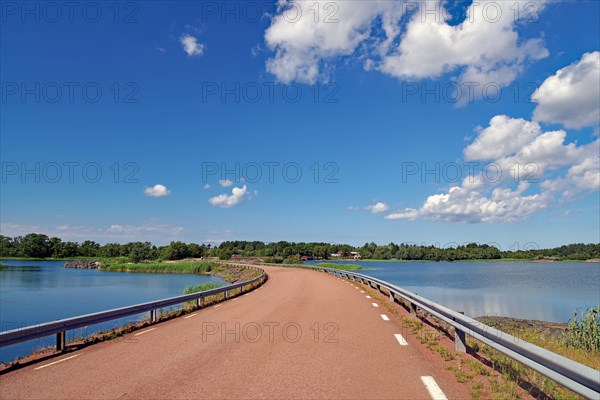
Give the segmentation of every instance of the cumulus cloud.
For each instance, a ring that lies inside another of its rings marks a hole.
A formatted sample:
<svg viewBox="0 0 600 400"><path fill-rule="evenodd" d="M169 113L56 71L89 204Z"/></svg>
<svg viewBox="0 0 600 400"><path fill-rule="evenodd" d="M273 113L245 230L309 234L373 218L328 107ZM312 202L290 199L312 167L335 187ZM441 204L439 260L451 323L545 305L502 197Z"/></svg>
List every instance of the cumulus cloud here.
<svg viewBox="0 0 600 400"><path fill-rule="evenodd" d="M256 191L249 193L246 185L240 188L233 187L231 195L223 194L213 197L209 199L209 203L214 206L217 206L223 208L231 208L236 206L241 205L251 199L252 195L256 195Z"/></svg>
<svg viewBox="0 0 600 400"><path fill-rule="evenodd" d="M529 186L525 184L514 190L507 188L497 188L492 190L490 195L479 191L457 186L450 188L448 193L429 196L420 209L407 209L402 212L390 214L385 219L414 219L421 217L437 221L470 223L483 222L492 223L496 222L511 223L519 221L530 216L534 213L544 209L548 206L549 194L538 194L524 195L523 191Z"/></svg>
<svg viewBox="0 0 600 400"><path fill-rule="evenodd" d="M203 43L199 43L196 37L189 34L185 34L180 37L180 42L183 47L183 49L187 55L191 57L198 56L203 56L204 52L205 45Z"/></svg>
<svg viewBox="0 0 600 400"><path fill-rule="evenodd" d="M167 189L167 187L161 184L157 184L151 187L147 187L144 189L144 193L146 196L153 197L164 197L170 195L171 191L171 190Z"/></svg>
<svg viewBox="0 0 600 400"><path fill-rule="evenodd" d="M206 190L211 188L211 185L207 183L203 185L203 189L204 189Z"/></svg>
<svg viewBox="0 0 600 400"><path fill-rule="evenodd" d="M265 41L270 50L274 51L275 55L267 61L266 69L284 83L295 82L313 84L320 80L326 80L327 62L337 57L352 55L359 45L369 38L371 26L376 19L385 15L387 20L393 15L401 16L401 8L399 2L384 0L341 2L320 1L310 2L296 2L289 0L280 0L279 5L279 13L272 18L271 24L265 33Z"/></svg>
<svg viewBox="0 0 600 400"><path fill-rule="evenodd" d="M375 203L377 204L370 205L364 208L375 214L386 212L389 208L389 207L386 203L380 202Z"/></svg>
<svg viewBox="0 0 600 400"><path fill-rule="evenodd" d="M541 130L540 125L521 119L513 119L505 115L499 115L492 118L488 127L482 130L477 137L475 141L464 150L464 155L466 160L492 160L513 153L531 141L540 134Z"/></svg>
<svg viewBox="0 0 600 400"><path fill-rule="evenodd" d="M531 99L538 104L533 115L534 120L562 124L566 127L576 129L589 126L597 127L600 122L600 52L585 53L579 61L559 70L553 75L547 78L533 94Z"/></svg>
<svg viewBox="0 0 600 400"><path fill-rule="evenodd" d="M219 180L219 185L220 183L221 187L229 187L233 185L233 181L232 181L228 179L222 179L224 180Z"/></svg>
<svg viewBox="0 0 600 400"><path fill-rule="evenodd" d="M538 123L504 116L496 116L490 121L490 125L481 131L475 141L465 149L466 159L477 161L493 161L482 165L494 165L494 178L488 178L482 173L466 177L460 185L451 187L447 192L429 196L419 209L411 208L388 214L385 218L389 220L424 218L437 221L472 223L515 223L561 202L573 200L590 192L600 190L600 139L584 145L566 142L567 133L563 130L544 132ZM554 171L559 176L543 179L549 171ZM516 140L521 146L515 146L512 142Z"/></svg>
<svg viewBox="0 0 600 400"><path fill-rule="evenodd" d="M548 52L540 38L526 39L519 36L516 27L529 13L515 14L515 9L531 9L531 4L535 5L537 15L546 1L520 2L479 1L470 6L463 22L452 25L444 1L431 1L409 2L383 0L342 2L294 2L290 0L281 0L278 14L272 18L271 24L265 33L265 43L275 54L266 63L266 69L284 83L295 81L310 84L327 80L331 66L339 57L353 57L362 61L366 70L377 70L402 80L416 80L439 77L444 74L452 74L459 84L460 98L467 100L481 96L483 88L492 83L500 87L510 84L523 70L527 63L546 57Z"/></svg>
<svg viewBox="0 0 600 400"><path fill-rule="evenodd" d="M408 23L406 30L397 47L384 57L379 68L383 72L402 79L415 79L434 78L449 72L458 74L455 79L463 86L471 85L475 89L471 95L481 96L481 91L486 85L493 84L502 87L511 83L522 71L527 62L547 57L548 52L539 38L524 40L519 37L515 27L518 21L511 7L524 7L519 3L488 1L475 2L468 9L465 20L454 26L450 25L447 19L440 18L438 13L429 11L443 8L443 3L431 2L419 2L420 12L415 13ZM543 2L537 2L538 10L542 8Z"/></svg>
<svg viewBox="0 0 600 400"><path fill-rule="evenodd" d="M495 173L493 179L482 173L464 178L460 185L453 186L445 193L430 195L419 208L409 208L388 214L385 218L389 220L425 218L438 221L475 223L480 222L517 222L554 205L574 200L592 192L600 190L600 138L583 145L567 141L567 130L544 131L539 122L498 115L491 119L487 127L478 129L478 136L464 150L464 159L470 162L484 161L485 168L492 165ZM545 81L533 97L539 99L534 115L540 120L559 122L569 128L598 124L598 52L585 54L580 61L560 70ZM561 92L565 97L565 101L574 103L578 106L562 114L552 109L561 103ZM597 86L591 91L579 85L581 81ZM595 74L595 78L590 78L590 73Z"/></svg>

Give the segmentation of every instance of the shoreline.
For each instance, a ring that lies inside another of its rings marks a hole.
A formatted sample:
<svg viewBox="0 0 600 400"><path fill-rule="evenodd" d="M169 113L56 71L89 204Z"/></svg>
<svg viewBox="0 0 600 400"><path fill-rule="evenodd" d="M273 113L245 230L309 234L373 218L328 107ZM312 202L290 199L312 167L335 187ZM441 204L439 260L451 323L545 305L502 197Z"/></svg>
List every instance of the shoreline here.
<svg viewBox="0 0 600 400"><path fill-rule="evenodd" d="M356 260L352 259L330 260L324 260L329 263L338 263L345 262L343 263L364 262L368 263L371 262L394 263L413 263L411 262L419 263L423 262L440 263L449 263L472 262L490 263L507 262L512 262L516 263L520 262L535 263L554 263L558 262L573 263L600 263L600 259L576 260L546 260L524 259L504 258L506 259L476 259L454 260L392 260L366 259ZM310 260L314 262L319 262L323 260Z"/></svg>
<svg viewBox="0 0 600 400"><path fill-rule="evenodd" d="M472 259L450 260L414 260L398 259L394 260L388 259L341 259L311 260L317 262L329 262L333 263L342 262L395 262L399 263L416 262L445 262L449 263L464 262L487 262L491 263L498 262L528 262L545 263L562 262L585 263L599 263L600 259L596 258L583 260L561 259L507 258L501 258L497 259ZM4 260L11 261L63 261L67 262L72 261L88 261L92 259L100 262L123 261L123 257L112 258L98 257L85 257L63 258L41 258L19 257L0 257L0 261ZM214 261L209 259L182 259L180 260L168 260L162 261L162 263L169 264L183 262L189 262L200 261L209 262ZM224 262L234 262L237 260L218 260Z"/></svg>
<svg viewBox="0 0 600 400"><path fill-rule="evenodd" d="M27 355L8 362L0 362L0 376L29 365L58 355L76 351L95 344L111 340L119 340L122 336L153 325L149 320L145 319L136 322L128 323L122 326L94 333L86 338L78 338L67 342L67 347L65 351L59 352L52 346L34 351ZM519 332L535 332L549 339L557 339L566 329L568 325L563 323L495 316L481 316L474 319L489 326L519 337ZM201 308L188 308L183 307L160 316L154 324L161 323L202 309L225 300L214 298L209 301Z"/></svg>

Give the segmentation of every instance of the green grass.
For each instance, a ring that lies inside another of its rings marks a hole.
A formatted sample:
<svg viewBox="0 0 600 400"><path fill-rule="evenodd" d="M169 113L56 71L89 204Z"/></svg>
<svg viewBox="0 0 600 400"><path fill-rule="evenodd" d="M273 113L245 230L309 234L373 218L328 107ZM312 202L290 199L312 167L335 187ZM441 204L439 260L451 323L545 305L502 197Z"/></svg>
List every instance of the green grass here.
<svg viewBox="0 0 600 400"><path fill-rule="evenodd" d="M482 321L518 338L556 353L597 370L600 369L600 307L587 309L579 319L576 312L564 331L554 334L548 334L544 326L532 327L515 322L506 321L495 323ZM489 378L492 392L499 392L505 397L494 397L499 398L516 398L514 386L524 381L543 391L549 398L560 399L579 399L580 397L538 373L484 344L480 344L477 351L490 360L494 369L500 372L504 381L501 388L494 388L495 378ZM475 340L468 339L472 344Z"/></svg>
<svg viewBox="0 0 600 400"><path fill-rule="evenodd" d="M331 268L341 270L345 270L349 271L356 270L367 270L368 268L358 265L354 264L328 263L320 263L316 265L320 267Z"/></svg>
<svg viewBox="0 0 600 400"><path fill-rule="evenodd" d="M579 319L576 311L571 319L565 332L564 331L563 339L567 347L596 353L600 352L600 307L591 308L590 306L582 315L581 319Z"/></svg>
<svg viewBox="0 0 600 400"><path fill-rule="evenodd" d="M123 272L146 273L163 273L198 274L209 274L214 270L220 268L220 266L207 262L178 262L174 263L142 263L138 264L120 263L102 263L99 269L103 271Z"/></svg>
<svg viewBox="0 0 600 400"><path fill-rule="evenodd" d="M209 290L214 289L221 287L222 286L217 283L212 282L208 282L202 284L189 286L184 289L183 294L190 294Z"/></svg>
<svg viewBox="0 0 600 400"><path fill-rule="evenodd" d="M191 294L218 288L222 286L218 284L213 282L208 282L202 284L189 286L184 289L183 294ZM193 310L196 304L195 300L184 303L183 308L186 310ZM210 301L214 300L214 296L210 296L206 299Z"/></svg>

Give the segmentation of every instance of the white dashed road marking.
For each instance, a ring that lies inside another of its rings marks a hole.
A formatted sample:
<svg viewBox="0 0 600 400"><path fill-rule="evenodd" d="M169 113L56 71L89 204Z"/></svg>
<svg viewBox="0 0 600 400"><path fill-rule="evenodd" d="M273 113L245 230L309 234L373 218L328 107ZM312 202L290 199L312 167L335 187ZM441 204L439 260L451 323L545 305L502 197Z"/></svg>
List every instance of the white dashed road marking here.
<svg viewBox="0 0 600 400"><path fill-rule="evenodd" d="M389 321L389 317L388 319L387 315L383 314L381 314L381 318L385 321Z"/></svg>
<svg viewBox="0 0 600 400"><path fill-rule="evenodd" d="M429 376L422 376L421 379L423 383L427 389L430 395L433 400L447 400L447 398L435 381L433 377Z"/></svg>
<svg viewBox="0 0 600 400"><path fill-rule="evenodd" d="M192 315L185 316L184 319L188 319L197 315L198 314L190 314Z"/></svg>
<svg viewBox="0 0 600 400"><path fill-rule="evenodd" d="M408 344L404 338L401 334L395 334L395 338L396 338L400 345L405 346L409 345Z"/></svg>
<svg viewBox="0 0 600 400"><path fill-rule="evenodd" d="M76 354L69 357L64 358L60 360L34 368L36 370L42 369L46 367L60 363L76 357L80 354Z"/></svg>
<svg viewBox="0 0 600 400"><path fill-rule="evenodd" d="M135 334L134 335L134 336L138 336L152 331L158 328L152 328Z"/></svg>
<svg viewBox="0 0 600 400"><path fill-rule="evenodd" d="M376 303L372 303L372 304L374 307L378 307L380 306Z"/></svg>
<svg viewBox="0 0 600 400"><path fill-rule="evenodd" d="M369 299L372 297L368 295L365 297Z"/></svg>

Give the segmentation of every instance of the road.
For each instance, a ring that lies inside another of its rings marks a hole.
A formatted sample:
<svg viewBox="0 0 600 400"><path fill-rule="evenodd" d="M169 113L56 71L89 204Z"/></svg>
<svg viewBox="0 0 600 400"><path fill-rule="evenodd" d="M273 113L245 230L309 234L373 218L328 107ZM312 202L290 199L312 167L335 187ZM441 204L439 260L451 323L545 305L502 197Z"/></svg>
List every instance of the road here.
<svg viewBox="0 0 600 400"><path fill-rule="evenodd" d="M330 275L308 270L271 267L263 267L269 275L269 281L262 287L248 294L124 336L50 359L0 376L0 399L51 398L55 399L122 398L183 399L201 398L288 399L435 399L470 399L468 388L457 383L436 357L403 333L401 323L385 314L385 308L360 288Z"/></svg>

